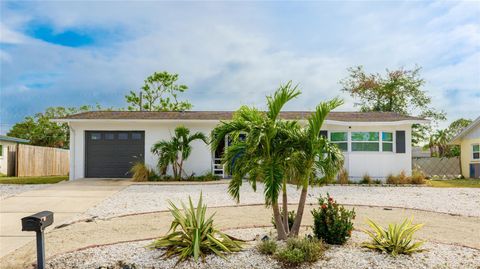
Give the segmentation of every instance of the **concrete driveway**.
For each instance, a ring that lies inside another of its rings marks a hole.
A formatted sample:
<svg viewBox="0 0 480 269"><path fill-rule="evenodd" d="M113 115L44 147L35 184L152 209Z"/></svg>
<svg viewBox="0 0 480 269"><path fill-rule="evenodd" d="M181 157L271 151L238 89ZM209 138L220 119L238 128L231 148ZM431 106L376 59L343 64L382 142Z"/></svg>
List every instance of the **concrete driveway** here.
<svg viewBox="0 0 480 269"><path fill-rule="evenodd" d="M4 199L0 201L0 257L2 257L35 239L35 232L21 232L21 218L40 211L47 210L54 212L54 224L46 230L50 230L55 226L67 221L75 216L84 212L132 183L128 180L102 179L82 179L80 180L62 182L46 188L21 193L15 196Z"/></svg>

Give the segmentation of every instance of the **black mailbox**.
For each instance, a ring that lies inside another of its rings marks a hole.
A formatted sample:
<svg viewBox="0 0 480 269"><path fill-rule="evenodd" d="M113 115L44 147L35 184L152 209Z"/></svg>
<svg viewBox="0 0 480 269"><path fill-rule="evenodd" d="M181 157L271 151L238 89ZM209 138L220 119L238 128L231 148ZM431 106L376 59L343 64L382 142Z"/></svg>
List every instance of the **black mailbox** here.
<svg viewBox="0 0 480 269"><path fill-rule="evenodd" d="M49 211L44 211L22 218L22 231L34 231L39 232L44 230L44 229L52 224L54 220L53 217L53 212Z"/></svg>

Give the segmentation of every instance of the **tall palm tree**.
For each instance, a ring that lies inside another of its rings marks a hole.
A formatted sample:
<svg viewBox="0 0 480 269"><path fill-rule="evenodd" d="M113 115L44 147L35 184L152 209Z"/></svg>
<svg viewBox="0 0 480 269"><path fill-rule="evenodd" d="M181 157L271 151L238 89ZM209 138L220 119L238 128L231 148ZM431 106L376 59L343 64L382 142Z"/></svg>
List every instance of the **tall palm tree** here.
<svg viewBox="0 0 480 269"><path fill-rule="evenodd" d="M284 184L286 173L285 160L291 151L291 147L279 140L280 134L284 134L283 129L284 125L279 118L280 111L286 103L300 94L296 86L292 86L292 81L278 88L273 96L267 97L268 110L264 113L254 108L243 106L237 111L231 122L224 122L212 131L212 149L216 150L227 134L232 141L231 145L226 150L222 159L226 169L233 175L228 188L228 193L238 201L240 197L240 188L245 177L256 191L256 180L263 180L265 201L266 205L272 207L279 239L286 239L287 235L279 210L278 198ZM239 139L242 133L247 135L245 139Z"/></svg>
<svg viewBox="0 0 480 269"><path fill-rule="evenodd" d="M317 183L322 183L331 179L335 176L342 167L344 159L342 153L337 146L329 142L326 137L320 134L321 128L328 114L334 109L343 104L343 101L336 99L330 101L321 103L317 106L315 111L308 119L308 125L302 129L300 133L292 137L297 138L296 143L292 144L296 152L292 159L292 164L300 177L298 183L302 189L294 223L290 232L293 237L298 235L304 211L309 185ZM323 180L317 180L320 175Z"/></svg>
<svg viewBox="0 0 480 269"><path fill-rule="evenodd" d="M158 166L162 174L165 174L167 169L168 165L172 165L173 176L177 179L182 177L184 161L187 160L191 153L192 149L191 143L196 140L200 140L204 142L204 143L208 143L208 140L205 134L198 132L190 135L190 130L184 126L178 126L174 131L174 136L169 140L159 141L153 145L151 151L159 156Z"/></svg>

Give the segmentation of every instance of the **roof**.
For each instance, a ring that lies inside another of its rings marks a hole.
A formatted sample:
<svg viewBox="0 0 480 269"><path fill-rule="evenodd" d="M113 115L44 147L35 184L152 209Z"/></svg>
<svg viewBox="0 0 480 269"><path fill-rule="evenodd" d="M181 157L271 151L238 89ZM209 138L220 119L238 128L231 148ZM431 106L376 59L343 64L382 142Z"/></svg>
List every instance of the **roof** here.
<svg viewBox="0 0 480 269"><path fill-rule="evenodd" d="M476 126L480 125L480 117L476 118L471 124L466 127L459 133L449 142L452 144L459 144L462 138L473 130Z"/></svg>
<svg viewBox="0 0 480 269"><path fill-rule="evenodd" d="M57 119L57 121L65 122L79 120L228 120L232 119L234 111L195 111L173 112L145 111L91 111L70 115L63 118ZM332 121L355 122L384 122L407 121L426 121L423 118L408 116L393 112L331 112L326 119ZM301 120L307 118L311 111L286 111L280 113L280 117L284 119L295 120Z"/></svg>
<svg viewBox="0 0 480 269"><path fill-rule="evenodd" d="M6 136L4 135L0 135L0 141L6 141L20 143L27 143L31 142L29 140L13 137Z"/></svg>

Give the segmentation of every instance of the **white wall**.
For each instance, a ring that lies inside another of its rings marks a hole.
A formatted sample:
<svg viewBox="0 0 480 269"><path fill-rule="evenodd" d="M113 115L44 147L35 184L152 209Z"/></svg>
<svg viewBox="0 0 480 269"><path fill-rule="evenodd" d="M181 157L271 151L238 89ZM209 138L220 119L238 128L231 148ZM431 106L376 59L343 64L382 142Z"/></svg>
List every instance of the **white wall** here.
<svg viewBox="0 0 480 269"><path fill-rule="evenodd" d="M152 167L156 167L157 157L150 152L151 147L156 141L161 140L169 139L175 128L180 125L184 125L190 129L192 133L199 131L209 135L211 131L218 123L218 121L140 121L106 121L70 122L71 130L71 156L70 179L84 178L84 167L85 163L84 156L85 152L84 137L85 131L92 130L130 130L145 131L145 163ZM397 174L404 170L407 174L411 174L411 125L361 126L342 126L329 124L321 128L331 131L385 131L394 132L397 130L402 130L406 131L406 153L395 153L395 134L393 143L394 147L394 152L345 152L345 165L351 177L356 178L360 178L366 173L375 178L385 178L389 173ZM190 157L185 163L185 169L188 174L194 173L198 175L211 171L211 167L212 155L209 146L200 141L195 141L192 145L193 149Z"/></svg>
<svg viewBox="0 0 480 269"><path fill-rule="evenodd" d="M85 131L94 130L114 130L118 131L122 130L145 131L145 163L151 167L156 167L157 160L157 156L151 153L151 148L154 143L160 140L169 140L176 126L183 125L190 129L191 133L200 131L209 136L211 130L219 123L216 121L169 121L159 122L147 121L143 122L139 121L94 121L90 122L74 122L70 123L71 130L70 143L71 150L70 179L84 178L85 156ZM184 167L187 174L194 173L198 175L211 171L211 152L209 146L201 141L194 141L192 144L192 152L188 160L185 162Z"/></svg>
<svg viewBox="0 0 480 269"><path fill-rule="evenodd" d="M2 145L2 153L3 153L0 157L0 173L6 175L8 171L8 146L12 146L17 144L14 142L4 141L0 141L0 145Z"/></svg>
<svg viewBox="0 0 480 269"><path fill-rule="evenodd" d="M351 132L364 131L393 132L393 152L352 152L350 146L348 152L344 152L345 162L345 167L349 173L350 178L359 179L367 172L372 178L386 178L390 173L397 174L404 170L407 175L411 175L411 154L412 150L411 145L411 125L372 126L344 126L326 125L321 129L325 129L329 131L346 131ZM396 153L395 142L395 131L405 131L405 138L406 144L405 153Z"/></svg>

